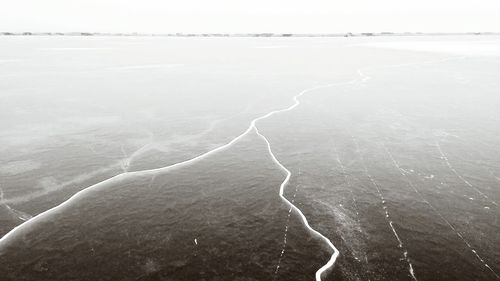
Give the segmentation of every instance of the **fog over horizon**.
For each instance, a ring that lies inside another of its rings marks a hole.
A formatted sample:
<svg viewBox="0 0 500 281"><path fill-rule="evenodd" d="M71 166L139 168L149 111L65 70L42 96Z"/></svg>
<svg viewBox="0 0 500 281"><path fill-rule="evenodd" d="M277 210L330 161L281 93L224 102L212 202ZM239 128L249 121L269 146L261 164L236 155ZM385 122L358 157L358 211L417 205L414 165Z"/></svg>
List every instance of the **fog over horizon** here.
<svg viewBox="0 0 500 281"><path fill-rule="evenodd" d="M72 1L52 0L44 1L25 0L21 1L5 1L0 12L0 31L62 32L83 31L93 32L188 33L256 33L263 32L286 33L391 32L500 32L500 20L497 13L500 7L499 1L487 0L479 2L469 0L459 1L446 0L437 2L428 0L407 2L393 0L371 1L356 0L352 1L299 0L287 1L282 0L272 1L242 1L216 0L212 1L190 0L181 2L152 0L140 1L121 1L117 0L99 1L95 0L83 1Z"/></svg>

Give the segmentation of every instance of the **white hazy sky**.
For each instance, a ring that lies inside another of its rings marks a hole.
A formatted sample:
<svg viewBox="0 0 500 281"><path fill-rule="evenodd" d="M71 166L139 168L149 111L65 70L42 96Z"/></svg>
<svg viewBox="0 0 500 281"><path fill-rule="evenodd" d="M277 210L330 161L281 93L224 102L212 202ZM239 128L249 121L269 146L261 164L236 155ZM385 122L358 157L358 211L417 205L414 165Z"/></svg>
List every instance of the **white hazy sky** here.
<svg viewBox="0 0 500 281"><path fill-rule="evenodd" d="M352 32L407 31L440 32L500 31L500 0L328 0L182 0L178 1L162 0L2 0L0 7L0 31L85 31L108 32L146 32L157 33L180 32L296 32L325 33L323 32Z"/></svg>

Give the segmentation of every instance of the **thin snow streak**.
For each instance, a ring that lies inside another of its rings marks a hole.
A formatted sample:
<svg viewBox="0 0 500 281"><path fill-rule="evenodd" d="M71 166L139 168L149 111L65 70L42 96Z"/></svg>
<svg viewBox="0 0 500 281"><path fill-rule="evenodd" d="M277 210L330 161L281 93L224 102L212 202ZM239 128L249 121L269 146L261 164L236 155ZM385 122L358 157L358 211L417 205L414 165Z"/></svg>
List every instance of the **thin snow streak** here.
<svg viewBox="0 0 500 281"><path fill-rule="evenodd" d="M18 219L22 221L26 221L32 218L32 216L26 213L15 209L8 205L4 198L4 193L2 188L0 188L0 205L4 205L10 213Z"/></svg>

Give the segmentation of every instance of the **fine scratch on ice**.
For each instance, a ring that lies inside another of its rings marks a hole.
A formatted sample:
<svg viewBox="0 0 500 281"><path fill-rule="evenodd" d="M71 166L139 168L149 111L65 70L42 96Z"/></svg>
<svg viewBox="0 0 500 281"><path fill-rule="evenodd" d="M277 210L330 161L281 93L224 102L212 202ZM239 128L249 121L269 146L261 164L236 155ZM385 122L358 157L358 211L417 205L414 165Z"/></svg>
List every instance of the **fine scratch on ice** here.
<svg viewBox="0 0 500 281"><path fill-rule="evenodd" d="M333 147L336 156L336 160L339 165L341 169L342 174L349 190L352 198L353 204L354 209L357 216L356 219L359 224L360 222L359 213L359 209L357 205L357 201L355 196L352 190L352 184L347 174L344 163L343 162L340 157L340 155L336 146L334 144Z"/></svg>
<svg viewBox="0 0 500 281"><path fill-rule="evenodd" d="M408 184L413 190L416 194L417 193L421 200L431 208L455 233L464 243L471 251L475 256L498 280L500 277L485 261L477 252L472 246L456 228L422 195L408 177L404 169L402 169L398 162L395 159L392 154L384 143L383 147L391 160L393 164L400 173L405 179Z"/></svg>
<svg viewBox="0 0 500 281"><path fill-rule="evenodd" d="M283 239L283 244L278 261L274 274L274 276L273 280L276 280L281 264L281 262L285 253L286 246L287 242L287 237L289 226L290 219L292 211L292 207L290 207L287 214L287 217L285 225L285 229ZM298 186L296 184L294 193L291 202L293 204L295 200L297 192ZM299 170L299 177L300 175L300 168Z"/></svg>
<svg viewBox="0 0 500 281"><path fill-rule="evenodd" d="M363 234L363 231L361 227L361 224L359 212L359 208L357 202L356 196L354 194L353 190L353 186L348 174L347 173L345 165L340 156L337 146L334 144L332 144L335 154L335 158L341 169L341 172L343 176L345 183L346 183L352 198L352 203L356 216L356 221L358 225L358 231ZM360 261L360 259L353 250L352 254L354 258L358 261ZM366 251L364 255L364 260L368 266L368 257L366 253ZM364 82L364 80L361 81Z"/></svg>
<svg viewBox="0 0 500 281"><path fill-rule="evenodd" d="M458 172L451 164L448 158L445 153L444 153L438 140L437 141L436 139L435 144L441 156L441 159L444 160L449 169L463 182L469 187L476 191L479 194L486 200L491 202L493 205L498 206L498 203L493 200L492 200L485 194L472 184L459 173Z"/></svg>
<svg viewBox="0 0 500 281"><path fill-rule="evenodd" d="M356 148L356 152L360 158L365 174L368 178L371 183L375 188L379 198L381 199L382 207L385 213L385 219L390 227L395 237L398 242L398 246L403 252L403 256L408 265L410 274L413 280L417 281L417 279L414 271L413 266L408 256L408 252L404 245L395 228L392 220L387 206L386 201L380 189L378 183L374 179L369 172L362 154L360 151L358 142L354 136L351 136Z"/></svg>

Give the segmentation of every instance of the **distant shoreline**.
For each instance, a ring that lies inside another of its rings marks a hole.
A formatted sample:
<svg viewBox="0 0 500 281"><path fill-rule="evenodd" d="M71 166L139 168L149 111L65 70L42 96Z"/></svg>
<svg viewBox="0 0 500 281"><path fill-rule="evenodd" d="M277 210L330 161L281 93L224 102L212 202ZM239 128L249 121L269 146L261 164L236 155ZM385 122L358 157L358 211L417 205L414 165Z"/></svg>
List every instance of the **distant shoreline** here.
<svg viewBox="0 0 500 281"><path fill-rule="evenodd" d="M353 33L349 32L345 33L320 33L316 34L310 33L168 33L164 34L146 33L109 33L87 32L0 32L0 36L118 36L129 37L133 36L142 37L370 37L393 36L451 36L472 35L476 36L481 35L500 35L500 32L479 32L457 33L453 33L439 32L435 33L413 32L404 32L400 33L394 32L371 32Z"/></svg>

